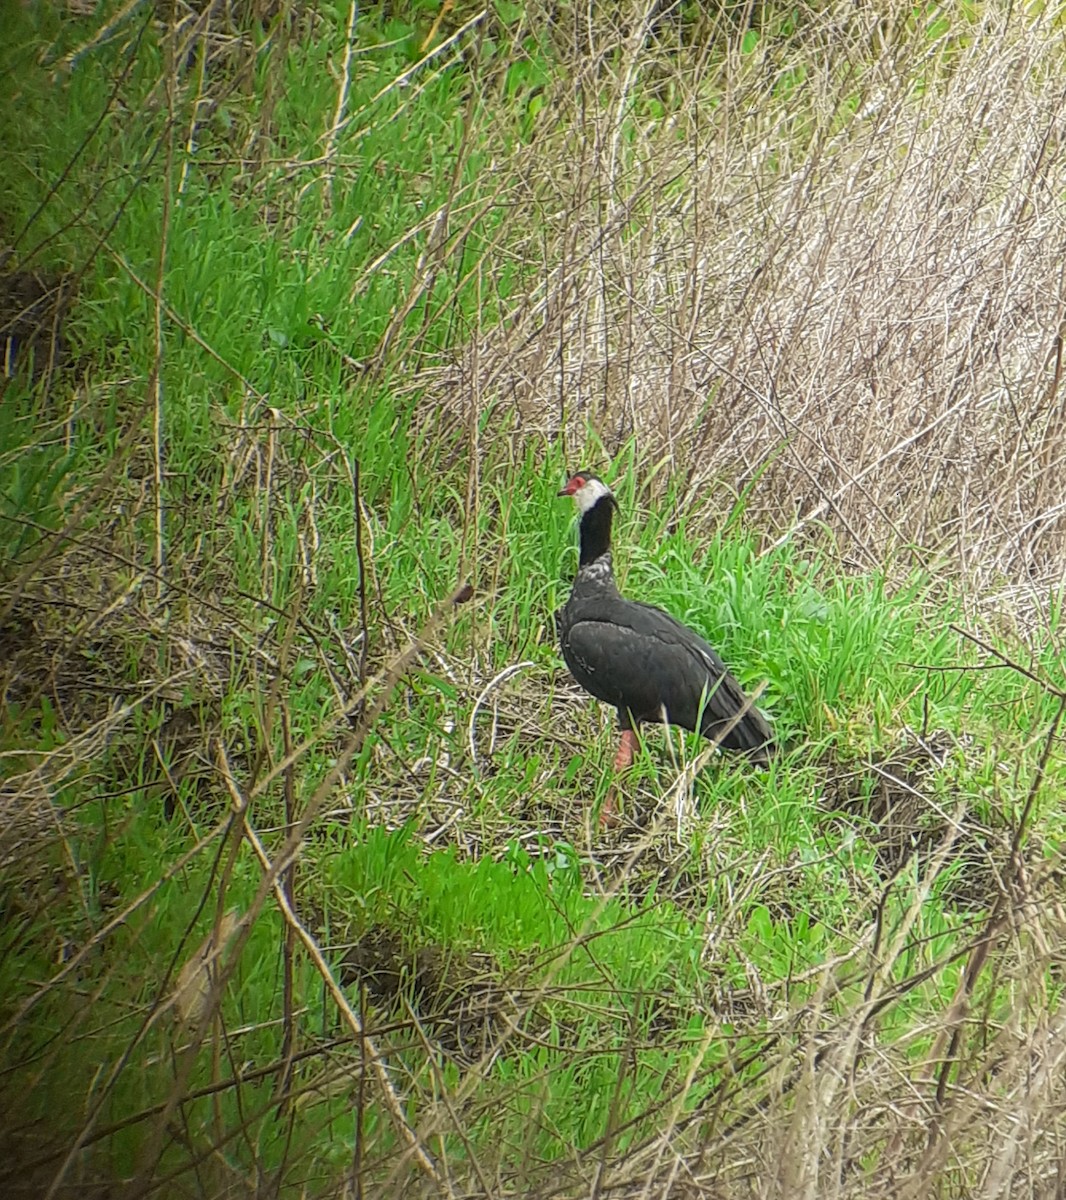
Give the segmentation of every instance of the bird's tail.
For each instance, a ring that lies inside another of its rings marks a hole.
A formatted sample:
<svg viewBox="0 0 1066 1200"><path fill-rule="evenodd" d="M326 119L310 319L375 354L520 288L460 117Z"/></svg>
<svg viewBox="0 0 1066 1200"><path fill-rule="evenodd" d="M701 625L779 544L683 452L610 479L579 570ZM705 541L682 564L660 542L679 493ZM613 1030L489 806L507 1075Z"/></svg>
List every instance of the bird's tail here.
<svg viewBox="0 0 1066 1200"><path fill-rule="evenodd" d="M772 727L760 711L752 705L730 720L705 721L702 731L703 735L715 741L723 748L746 755L753 762L762 766L768 765L777 748Z"/></svg>

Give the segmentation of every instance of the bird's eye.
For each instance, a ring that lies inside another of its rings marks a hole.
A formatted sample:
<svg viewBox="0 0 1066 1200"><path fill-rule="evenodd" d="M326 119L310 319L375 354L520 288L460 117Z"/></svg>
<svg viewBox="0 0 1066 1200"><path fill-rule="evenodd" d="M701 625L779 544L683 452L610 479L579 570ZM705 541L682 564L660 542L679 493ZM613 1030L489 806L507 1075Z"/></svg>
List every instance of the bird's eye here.
<svg viewBox="0 0 1066 1200"><path fill-rule="evenodd" d="M584 477L580 476L576 476L574 482L579 489L584 487L588 481Z"/></svg>

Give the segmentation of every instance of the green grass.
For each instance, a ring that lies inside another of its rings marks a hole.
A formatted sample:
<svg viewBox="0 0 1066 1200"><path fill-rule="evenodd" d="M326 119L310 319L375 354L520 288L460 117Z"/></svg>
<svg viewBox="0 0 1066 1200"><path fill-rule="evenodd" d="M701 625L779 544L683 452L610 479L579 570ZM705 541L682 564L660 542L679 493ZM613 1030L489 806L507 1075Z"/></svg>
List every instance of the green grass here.
<svg viewBox="0 0 1066 1200"><path fill-rule="evenodd" d="M509 263L486 304L473 270L514 239L494 158L529 144L552 63L535 39L502 78L508 116L494 131L470 61L424 72L416 92L383 88L411 63L422 27L371 24L354 72L335 175L314 168L335 104L345 16L318 15L313 36L251 59L251 84L240 84L237 60L213 63L221 98L198 125L196 154L183 150L192 94L180 90L167 178L164 55L152 27L85 54L54 86L24 47L63 38L54 59L91 29L19 9L23 39L4 52L4 94L21 105L0 200L5 230L23 233L14 263L78 275L71 358L48 385L9 382L0 407L0 514L7 528L3 632L27 651L4 705L0 747L20 796L37 797L39 769L55 818L23 861L5 865L0 966L5 1067L20 1154L52 1172L80 1130L91 1176L166 1179L197 1171L205 1195L252 1173L325 1194L350 1170L358 1126L367 1178L385 1180L405 1145L319 972L287 931L234 807L275 854L291 821L318 804L289 883L295 909L334 972L377 930L395 940L402 984L388 997L365 979L346 984L347 999L385 1055L403 1114L441 1162L486 1162L519 1180L588 1153L627 1154L683 1112L723 1122L807 1047L799 1014L817 1009L826 1029L842 1028L874 988L901 989L870 1026L915 1065L928 1055L995 887L962 904L950 864L915 914L932 851L907 859L894 879L878 858L882 832L839 789L850 773L869 799L879 783L861 764L920 736L947 738L948 755L923 784L932 828L957 808L992 835L988 857L998 865L1034 786L1057 697L1013 670L995 669L949 626L968 621L950 584L899 560L868 571L847 566L828 535L774 547L744 512L682 502L673 482L652 481L636 438L615 446L610 469L622 507L615 560L624 588L702 630L760 697L787 747L766 772L715 759L695 779L694 807L672 814L678 772L702 749L697 738L651 731L624 788L624 810L641 828L599 834L591 817L605 797L614 745L608 713L574 699L553 641L552 622L575 566L573 512L554 493L577 460L607 465L595 429L579 455L486 409L477 427L425 409L406 381L418 356L458 352L468 329L491 325L506 298L538 281ZM198 1053L169 1004L188 958L227 910L252 916ZM473 1067L441 1030L481 973L503 994L514 1025L496 1053ZM407 234L446 203L470 226L401 322L428 240ZM464 579L476 592L427 638L427 652L387 691L382 673ZM1027 818L1049 859L1062 839L1061 760ZM385 704L341 774L365 631L369 698ZM414 963L427 946L453 964L444 1016L416 985ZM153 390L155 298L164 194L168 195L160 401ZM1053 605L1031 671L1055 679L1062 610ZM1010 965L976 992L992 1022L1010 1012ZM92 125L128 56L122 104ZM73 540L57 546L38 538L71 522ZM257 159L230 161L258 127ZM158 462L151 435L153 411L162 417ZM499 671L530 664L489 689Z"/></svg>

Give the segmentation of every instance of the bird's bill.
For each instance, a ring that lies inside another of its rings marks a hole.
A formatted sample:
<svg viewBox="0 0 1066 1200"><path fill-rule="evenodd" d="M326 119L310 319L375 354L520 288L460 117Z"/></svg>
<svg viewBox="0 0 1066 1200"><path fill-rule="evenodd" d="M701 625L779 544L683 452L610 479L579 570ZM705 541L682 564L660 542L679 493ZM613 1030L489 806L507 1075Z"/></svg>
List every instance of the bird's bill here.
<svg viewBox="0 0 1066 1200"><path fill-rule="evenodd" d="M582 488L587 482L583 476L579 475L574 475L568 482L565 487L556 494L560 497L567 497L572 496Z"/></svg>

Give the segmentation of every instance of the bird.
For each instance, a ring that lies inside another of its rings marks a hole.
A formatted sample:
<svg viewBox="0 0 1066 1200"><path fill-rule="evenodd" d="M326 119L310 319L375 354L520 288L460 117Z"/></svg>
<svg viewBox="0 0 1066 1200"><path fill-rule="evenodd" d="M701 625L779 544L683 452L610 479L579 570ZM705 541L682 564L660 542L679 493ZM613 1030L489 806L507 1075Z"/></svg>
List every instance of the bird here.
<svg viewBox="0 0 1066 1200"><path fill-rule="evenodd" d="M618 506L610 487L591 471L581 470L573 474L557 496L574 498L579 516L579 565L568 600L556 617L562 655L575 681L595 698L617 709L622 738L613 764L616 776L631 764L639 743L639 728L644 723L669 724L702 734L723 748L743 754L758 765L767 766L775 744L771 724L753 704L717 652L701 636L659 607L623 598L614 579L611 544L612 517ZM615 790L612 786L601 812L601 824L614 812Z"/></svg>

